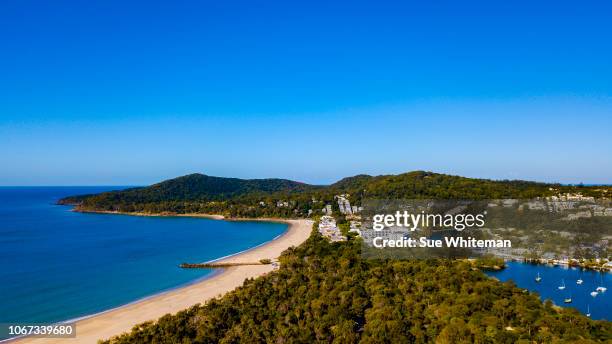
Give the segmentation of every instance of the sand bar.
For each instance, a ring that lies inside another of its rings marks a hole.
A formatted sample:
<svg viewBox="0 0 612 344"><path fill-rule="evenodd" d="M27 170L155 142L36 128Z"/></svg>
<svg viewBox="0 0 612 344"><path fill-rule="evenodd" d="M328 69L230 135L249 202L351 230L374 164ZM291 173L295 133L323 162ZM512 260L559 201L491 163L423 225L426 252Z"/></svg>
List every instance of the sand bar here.
<svg viewBox="0 0 612 344"><path fill-rule="evenodd" d="M168 313L173 314L194 305L222 295L242 285L245 279L261 276L273 270L272 265L245 265L226 268L211 277L190 285L163 293L77 321L76 326L77 338L21 338L10 343L34 343L38 344L59 343L95 343L100 339L106 339L130 330L134 325L151 320L155 320ZM292 246L297 246L303 242L309 237L312 227L312 220L282 220L269 219L268 221L283 222L289 224L287 231L276 239L250 250L217 261L220 262L256 262L263 258L273 259L278 258L283 251Z"/></svg>

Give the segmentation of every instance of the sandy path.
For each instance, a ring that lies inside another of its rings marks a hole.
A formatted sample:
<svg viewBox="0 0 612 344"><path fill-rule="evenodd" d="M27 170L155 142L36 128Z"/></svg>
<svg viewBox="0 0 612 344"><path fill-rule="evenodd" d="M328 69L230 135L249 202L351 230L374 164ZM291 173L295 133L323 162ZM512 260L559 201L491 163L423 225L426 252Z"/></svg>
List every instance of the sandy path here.
<svg viewBox="0 0 612 344"><path fill-rule="evenodd" d="M224 294L241 285L246 278L258 277L272 271L272 265L248 265L228 268L214 276L197 283L118 308L76 322L76 338L51 339L47 338L25 338L14 341L10 343L89 343L95 343L100 339L106 339L130 330L135 325L150 320L155 320L168 313L175 313L198 303L203 303L210 299ZM240 254L220 260L220 262L256 262L264 258L275 259L286 249L292 246L297 246L306 240L311 233L312 221L308 220L286 220L289 225L287 232L278 238L266 244Z"/></svg>

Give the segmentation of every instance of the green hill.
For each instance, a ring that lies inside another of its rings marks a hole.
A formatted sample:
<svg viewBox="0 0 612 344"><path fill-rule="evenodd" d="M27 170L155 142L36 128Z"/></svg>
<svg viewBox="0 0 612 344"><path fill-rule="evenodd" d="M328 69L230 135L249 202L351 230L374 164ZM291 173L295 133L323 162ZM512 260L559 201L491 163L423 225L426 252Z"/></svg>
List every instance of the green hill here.
<svg viewBox="0 0 612 344"><path fill-rule="evenodd" d="M415 171L397 175L384 175L375 177L364 175L360 175L343 179L330 187L345 191L360 192L368 197L383 198L440 198L444 199L455 198L527 198L539 196L550 193L549 188L554 187L558 189L559 185L548 184L524 181L511 181L507 180L499 181L461 177L422 171Z"/></svg>
<svg viewBox="0 0 612 344"><path fill-rule="evenodd" d="M346 178L327 186L316 186L283 179L246 179L215 177L202 174L192 174L165 181L146 187L104 193L96 195L73 196L60 200L59 204L75 204L78 210L159 213L216 213L228 216L253 217L269 216L282 217L304 217L321 210L325 204L333 204L335 195L348 193L352 204L359 204L363 198L394 199L428 198L437 199L476 199L529 198L552 195L564 192L580 192L586 195L600 196L611 191L609 187L566 186L524 181L498 181L463 177L420 171L416 171L402 174L376 176L360 175Z"/></svg>
<svg viewBox="0 0 612 344"><path fill-rule="evenodd" d="M106 192L96 195L84 195L68 197L60 200L59 204L74 204L84 209L97 210L120 210L121 206L168 202L213 201L222 201L239 197L245 195L260 195L271 194L280 192L289 193L304 192L318 188L314 186L283 179L244 179L216 177L196 173L164 181L147 187L135 188L119 191Z"/></svg>

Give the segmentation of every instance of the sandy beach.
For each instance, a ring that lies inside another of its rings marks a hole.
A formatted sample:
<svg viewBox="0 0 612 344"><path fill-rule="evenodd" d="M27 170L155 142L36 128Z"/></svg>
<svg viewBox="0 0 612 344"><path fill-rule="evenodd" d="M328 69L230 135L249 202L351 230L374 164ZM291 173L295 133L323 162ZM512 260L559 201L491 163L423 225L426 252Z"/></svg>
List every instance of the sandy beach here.
<svg viewBox="0 0 612 344"><path fill-rule="evenodd" d="M244 279L261 276L273 270L272 265L246 265L227 268L209 278L193 284L156 295L152 297L95 315L76 322L76 338L23 338L10 343L95 343L100 339L107 339L111 337L131 330L134 325L151 320L155 320L168 313L173 314L196 304L201 303L224 294L243 284ZM274 240L250 250L216 261L226 263L245 263L257 262L263 258L275 259L285 250L290 247L299 245L309 237L312 227L312 220L272 220L268 221L277 221L287 223L289 227L285 233Z"/></svg>

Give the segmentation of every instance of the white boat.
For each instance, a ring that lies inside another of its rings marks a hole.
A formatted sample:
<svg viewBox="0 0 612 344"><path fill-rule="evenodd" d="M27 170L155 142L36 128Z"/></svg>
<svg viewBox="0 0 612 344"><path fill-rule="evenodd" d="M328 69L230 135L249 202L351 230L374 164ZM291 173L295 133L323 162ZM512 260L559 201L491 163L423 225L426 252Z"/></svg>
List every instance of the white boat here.
<svg viewBox="0 0 612 344"><path fill-rule="evenodd" d="M603 286L603 273L601 273L600 276L600 287L599 285L596 289L596 291L602 293L606 291L607 289L607 288Z"/></svg>
<svg viewBox="0 0 612 344"><path fill-rule="evenodd" d="M598 292L596 291L594 291L589 294L593 297L596 297L598 294Z"/></svg>
<svg viewBox="0 0 612 344"><path fill-rule="evenodd" d="M589 305L587 305L587 313L585 314L588 318L589 317L591 316L590 309Z"/></svg>
<svg viewBox="0 0 612 344"><path fill-rule="evenodd" d="M560 290L564 290L566 288L563 278L562 280L562 284L557 288Z"/></svg>
<svg viewBox="0 0 612 344"><path fill-rule="evenodd" d="M564 299L564 303L572 303L572 298L570 297L568 297Z"/></svg>
<svg viewBox="0 0 612 344"><path fill-rule="evenodd" d="M536 282L540 282L542 279L540 276L539 272L538 271L537 277L535 279Z"/></svg>
<svg viewBox="0 0 612 344"><path fill-rule="evenodd" d="M576 282L576 284L580 285L583 284L583 280L582 279L578 279Z"/></svg>

